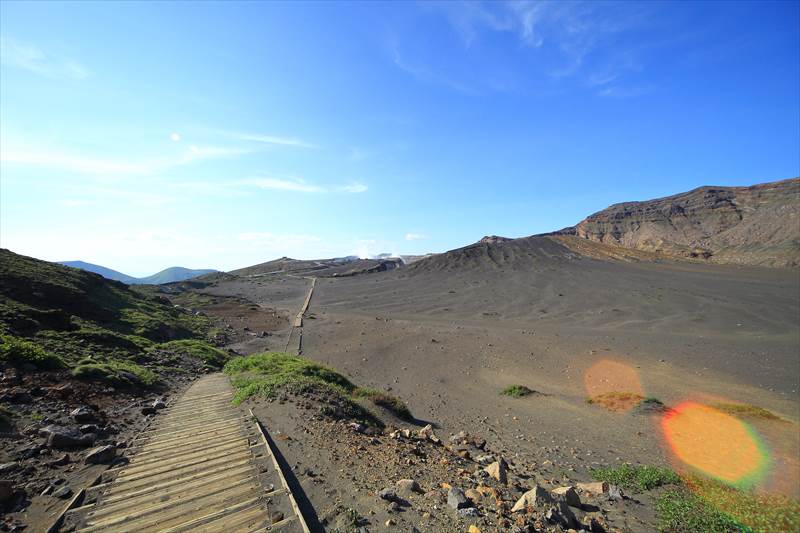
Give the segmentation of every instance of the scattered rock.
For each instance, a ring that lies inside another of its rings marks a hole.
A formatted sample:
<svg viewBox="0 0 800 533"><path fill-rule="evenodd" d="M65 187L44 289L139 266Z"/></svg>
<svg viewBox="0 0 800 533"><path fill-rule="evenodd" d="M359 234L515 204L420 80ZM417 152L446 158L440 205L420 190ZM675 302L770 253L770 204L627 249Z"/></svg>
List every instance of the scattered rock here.
<svg viewBox="0 0 800 533"><path fill-rule="evenodd" d="M385 488L378 492L378 497L384 500L392 502L396 501L398 498L397 493L393 489Z"/></svg>
<svg viewBox="0 0 800 533"><path fill-rule="evenodd" d="M609 489L609 484L604 481L597 481L599 482L578 483L577 486L578 489L583 492L594 495L599 495L607 493Z"/></svg>
<svg viewBox="0 0 800 533"><path fill-rule="evenodd" d="M96 424L85 424L81 426L80 425L79 430L80 432L85 434L88 433L99 433L100 429Z"/></svg>
<svg viewBox="0 0 800 533"><path fill-rule="evenodd" d="M156 410L154 407L150 406L146 406L141 409L141 414L144 415L152 415L156 414Z"/></svg>
<svg viewBox="0 0 800 533"><path fill-rule="evenodd" d="M552 503L552 499L547 490L537 484L534 488L528 491L521 496L510 511L515 512L522 511L529 507L535 507L540 505Z"/></svg>
<svg viewBox="0 0 800 533"><path fill-rule="evenodd" d="M457 509L458 516L463 518L468 517L479 517L480 515L477 509L473 507L468 507L462 508Z"/></svg>
<svg viewBox="0 0 800 533"><path fill-rule="evenodd" d="M474 503L477 503L482 499L483 495L479 490L473 489L469 489L465 491L465 495L466 495L468 499Z"/></svg>
<svg viewBox="0 0 800 533"><path fill-rule="evenodd" d="M92 445L96 439L96 435L92 433L83 434L77 429L53 425L49 425L39 431L39 435L47 438L47 447L57 449L69 449L87 447Z"/></svg>
<svg viewBox="0 0 800 533"><path fill-rule="evenodd" d="M507 484L507 474L508 466L506 462L502 457L500 460L492 463L484 469L492 478L498 481L503 484Z"/></svg>
<svg viewBox="0 0 800 533"><path fill-rule="evenodd" d="M77 423L81 424L85 424L97 421L96 415L93 411L86 407L80 407L73 410L70 415Z"/></svg>
<svg viewBox="0 0 800 533"><path fill-rule="evenodd" d="M112 445L104 445L93 449L88 452L84 462L87 464L109 464L116 456L117 448Z"/></svg>
<svg viewBox="0 0 800 533"><path fill-rule="evenodd" d="M625 499L625 496L621 488L615 485L610 485L608 489L608 500L620 501Z"/></svg>
<svg viewBox="0 0 800 533"><path fill-rule="evenodd" d="M451 487L447 495L447 502L450 507L454 509L460 509L465 508L469 506L469 501L464 492L460 489L455 487Z"/></svg>
<svg viewBox="0 0 800 533"><path fill-rule="evenodd" d="M61 456L49 462L49 465L54 466L63 466L70 463L71 461L69 454L66 454L66 453Z"/></svg>
<svg viewBox="0 0 800 533"><path fill-rule="evenodd" d="M152 407L157 410L161 410L166 408L167 407L166 403L162 400L158 399L153 402Z"/></svg>
<svg viewBox="0 0 800 533"><path fill-rule="evenodd" d="M581 507L581 502L580 498L574 487L569 486L555 488L551 491L551 495L554 501L558 502L563 501L569 506L576 507Z"/></svg>
<svg viewBox="0 0 800 533"><path fill-rule="evenodd" d="M0 475L1 475L15 471L18 467L18 464L14 462L8 462L10 463L6 463L0 464Z"/></svg>
<svg viewBox="0 0 800 533"><path fill-rule="evenodd" d="M415 480L411 479L400 479L396 484L396 488L398 493L405 496L409 496L415 493L422 493L421 487Z"/></svg>

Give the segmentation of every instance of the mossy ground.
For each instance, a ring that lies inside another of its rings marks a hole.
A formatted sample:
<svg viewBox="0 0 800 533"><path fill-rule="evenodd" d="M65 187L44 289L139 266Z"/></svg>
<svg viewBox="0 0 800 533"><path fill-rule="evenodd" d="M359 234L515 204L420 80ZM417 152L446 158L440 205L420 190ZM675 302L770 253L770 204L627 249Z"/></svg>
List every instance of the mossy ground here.
<svg viewBox="0 0 800 533"><path fill-rule="evenodd" d="M322 389L333 394L354 418L363 417L367 422L376 423L375 417L363 409L355 400L359 398L365 398L389 410L401 418L408 420L414 419L407 407L401 400L378 390L359 388L343 375L329 368L304 358L280 352L270 352L232 359L225 365L224 372L230 376L236 391L234 400L237 404L252 396L275 397L281 390L289 390L299 392Z"/></svg>

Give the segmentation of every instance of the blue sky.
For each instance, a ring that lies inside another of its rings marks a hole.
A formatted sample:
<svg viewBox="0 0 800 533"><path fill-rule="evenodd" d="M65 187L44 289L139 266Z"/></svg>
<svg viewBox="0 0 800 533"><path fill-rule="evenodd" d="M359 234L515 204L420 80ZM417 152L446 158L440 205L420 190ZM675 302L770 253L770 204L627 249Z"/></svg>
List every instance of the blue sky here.
<svg viewBox="0 0 800 533"><path fill-rule="evenodd" d="M286 255L301 258L443 251L471 243L486 234L521 236L563 228L615 202L659 197L704 185L746 185L800 175L800 10L798 2L622 3L285 3L0 3L0 246L48 260L83 259L139 276L173 265L232 269Z"/></svg>

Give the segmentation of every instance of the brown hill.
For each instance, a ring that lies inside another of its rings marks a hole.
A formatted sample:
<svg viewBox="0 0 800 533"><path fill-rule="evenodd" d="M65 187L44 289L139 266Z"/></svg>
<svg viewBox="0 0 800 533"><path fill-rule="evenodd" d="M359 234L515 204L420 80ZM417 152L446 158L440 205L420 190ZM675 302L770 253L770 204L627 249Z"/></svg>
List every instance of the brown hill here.
<svg viewBox="0 0 800 533"><path fill-rule="evenodd" d="M587 218L575 226L555 233L562 235L572 235L600 243L661 254L675 258L701 259L719 263L733 263L772 266L800 266L800 177L786 180L745 187L718 187L706 186L688 192L654 200L616 204Z"/></svg>

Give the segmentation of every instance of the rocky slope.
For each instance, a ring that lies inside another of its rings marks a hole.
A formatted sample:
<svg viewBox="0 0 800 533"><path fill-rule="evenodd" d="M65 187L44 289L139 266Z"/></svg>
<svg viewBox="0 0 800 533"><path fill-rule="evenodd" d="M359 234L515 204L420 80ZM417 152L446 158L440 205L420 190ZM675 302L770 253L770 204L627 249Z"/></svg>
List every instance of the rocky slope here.
<svg viewBox="0 0 800 533"><path fill-rule="evenodd" d="M745 187L702 187L688 192L654 200L616 204L587 218L575 226L555 233L562 235L573 235L596 242L657 253L676 258L695 258L720 263L731 263L783 267L800 265L800 177L786 180Z"/></svg>

